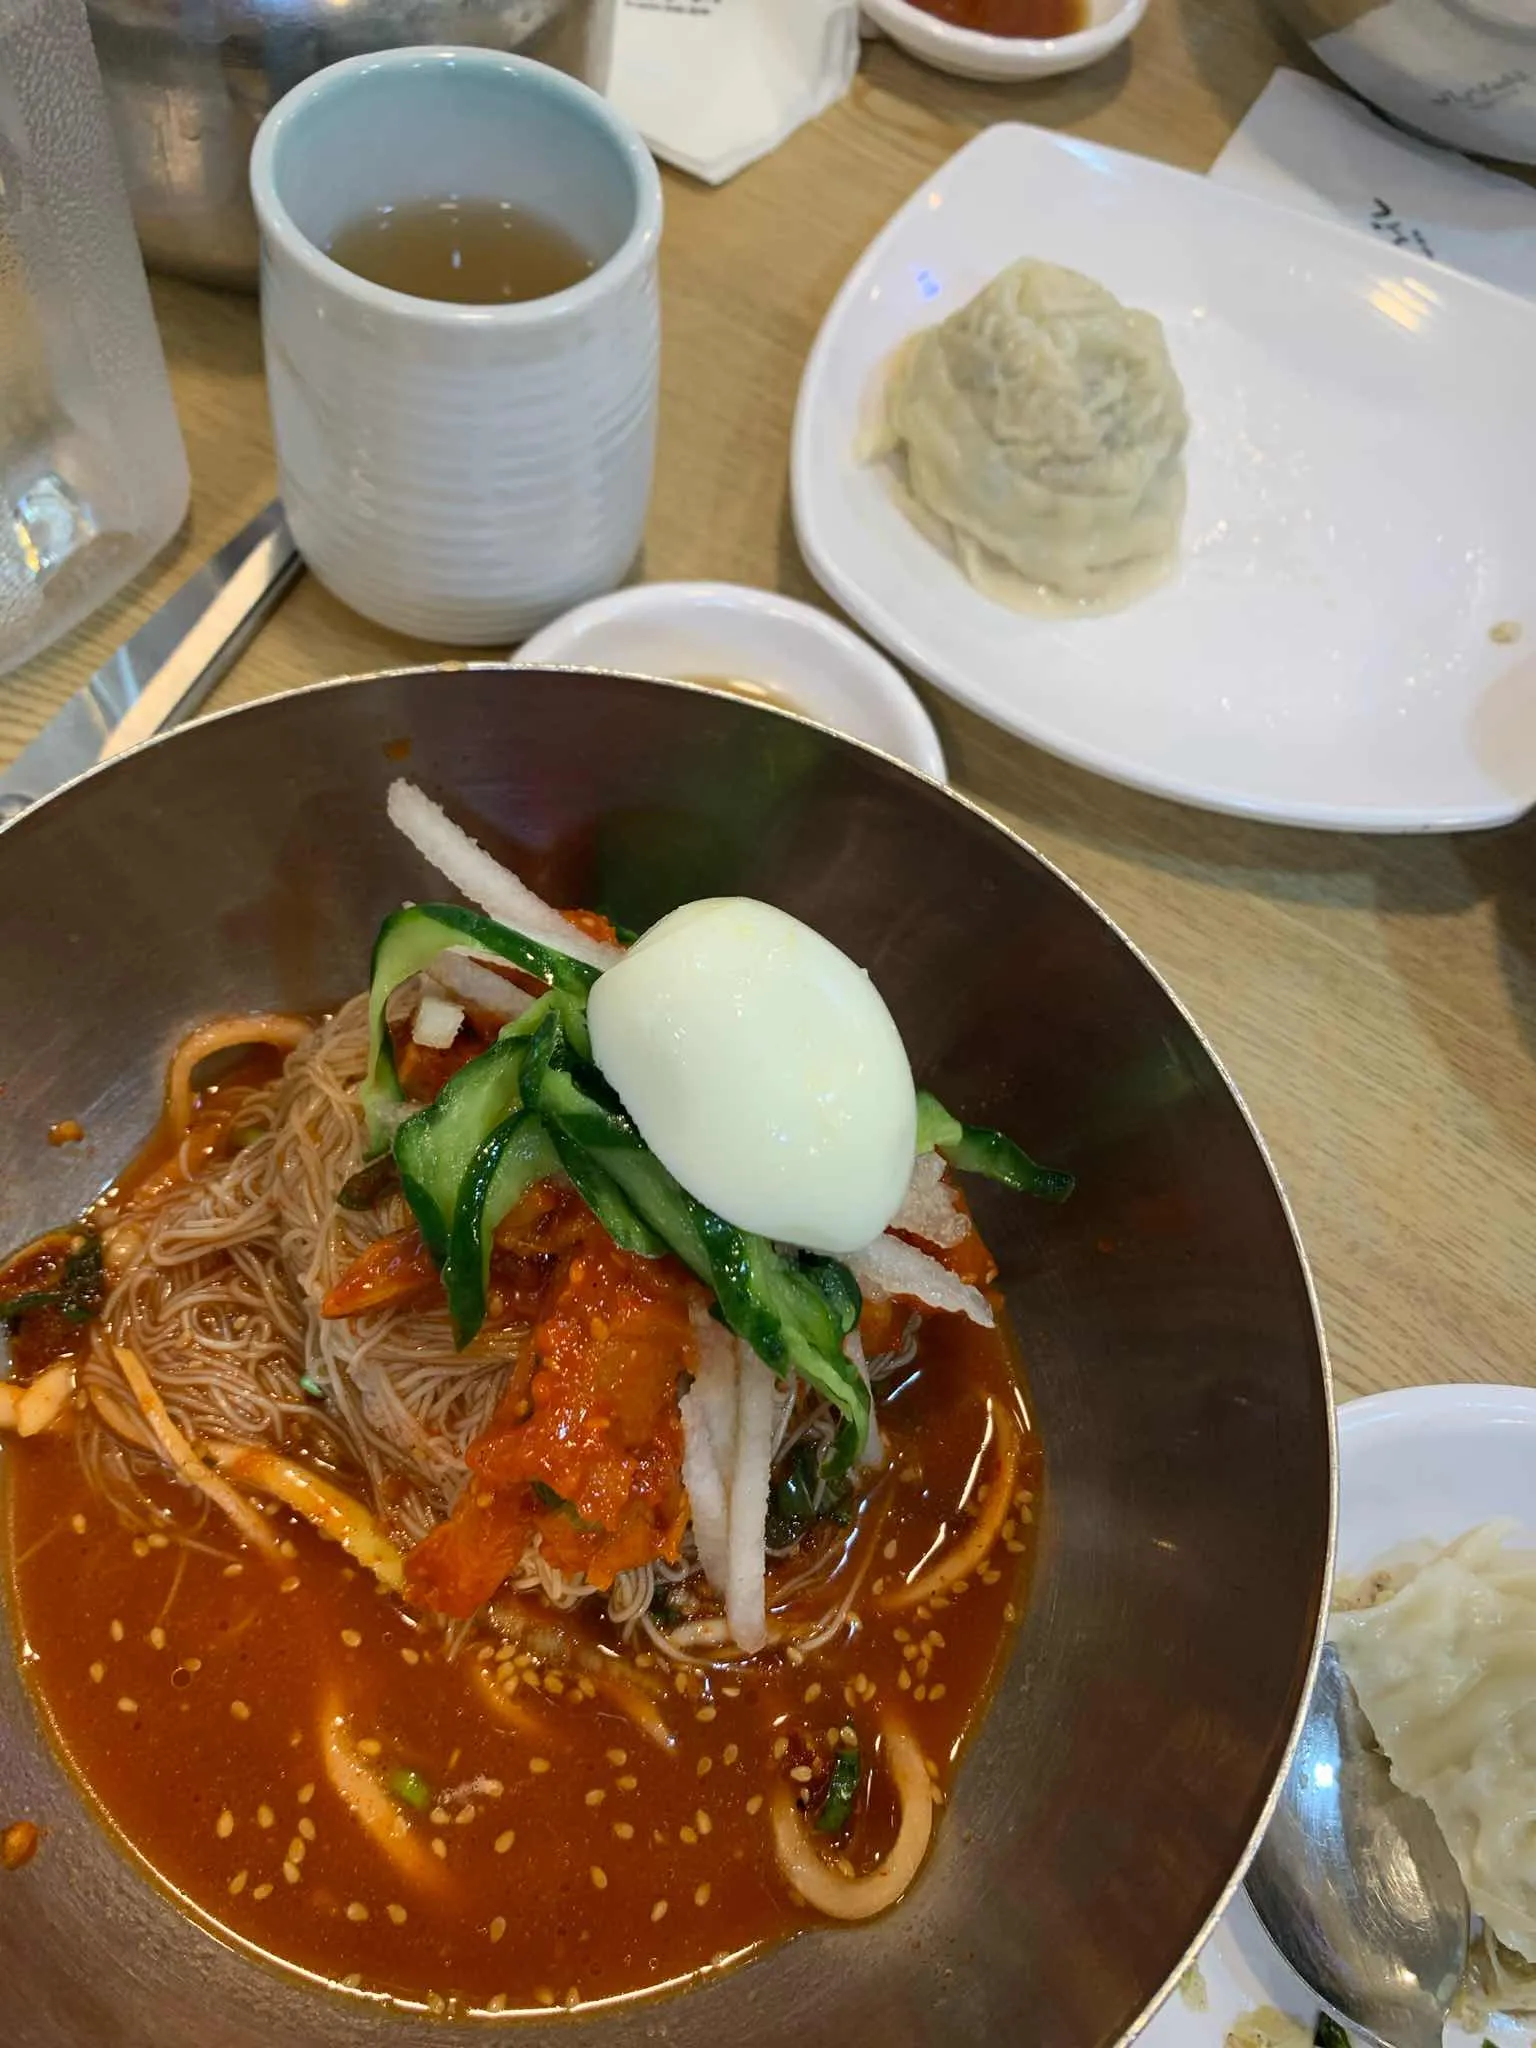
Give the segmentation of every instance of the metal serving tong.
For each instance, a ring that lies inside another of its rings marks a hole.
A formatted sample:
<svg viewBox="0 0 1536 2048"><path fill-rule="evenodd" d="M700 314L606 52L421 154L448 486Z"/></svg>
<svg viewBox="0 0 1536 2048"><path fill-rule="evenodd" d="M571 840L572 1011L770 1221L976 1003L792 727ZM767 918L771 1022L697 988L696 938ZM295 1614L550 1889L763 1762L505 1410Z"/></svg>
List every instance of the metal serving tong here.
<svg viewBox="0 0 1536 2048"><path fill-rule="evenodd" d="M73 777L191 716L236 660L301 571L302 564L280 504L275 500L186 581L66 704L0 777L0 827Z"/></svg>

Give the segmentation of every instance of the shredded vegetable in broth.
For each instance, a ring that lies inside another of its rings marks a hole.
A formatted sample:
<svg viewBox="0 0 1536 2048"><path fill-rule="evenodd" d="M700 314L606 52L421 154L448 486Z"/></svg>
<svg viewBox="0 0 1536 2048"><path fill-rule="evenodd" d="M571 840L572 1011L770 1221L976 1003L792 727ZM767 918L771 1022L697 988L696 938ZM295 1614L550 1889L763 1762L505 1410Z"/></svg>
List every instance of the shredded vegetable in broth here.
<svg viewBox="0 0 1536 2048"><path fill-rule="evenodd" d="M269 1957L431 2013L571 2006L688 1979L819 1920L860 1921L894 1903L919 1874L958 1755L1022 1607L1041 1466L987 1254L954 1175L962 1169L1058 1200L1071 1182L920 1097L911 1185L882 1237L846 1262L751 1235L674 1180L592 1059L585 993L625 952L604 919L551 911L406 784L390 813L477 908L417 905L385 922L369 988L328 1018L213 1019L194 1028L171 1064L162 1132L89 1217L22 1250L0 1274L12 1376L0 1382L16 1613L49 1727L111 1827L192 1912Z"/></svg>

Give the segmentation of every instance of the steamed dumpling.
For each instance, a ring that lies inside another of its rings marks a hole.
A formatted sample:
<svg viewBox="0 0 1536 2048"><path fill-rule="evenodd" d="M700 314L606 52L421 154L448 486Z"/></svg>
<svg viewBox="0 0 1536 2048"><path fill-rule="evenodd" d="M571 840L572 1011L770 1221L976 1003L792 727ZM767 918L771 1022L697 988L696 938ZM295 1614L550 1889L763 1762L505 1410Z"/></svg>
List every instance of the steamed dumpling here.
<svg viewBox="0 0 1536 2048"><path fill-rule="evenodd" d="M964 308L905 343L888 375L882 451L904 455L908 495L921 525L937 525L969 576L985 589L1017 579L1016 602L1027 598L1029 586L1082 604L1120 602L1168 572L1176 551L1186 495L1182 456L1189 425L1183 395L1157 318L1126 307L1092 278L1029 259L1008 268Z"/></svg>

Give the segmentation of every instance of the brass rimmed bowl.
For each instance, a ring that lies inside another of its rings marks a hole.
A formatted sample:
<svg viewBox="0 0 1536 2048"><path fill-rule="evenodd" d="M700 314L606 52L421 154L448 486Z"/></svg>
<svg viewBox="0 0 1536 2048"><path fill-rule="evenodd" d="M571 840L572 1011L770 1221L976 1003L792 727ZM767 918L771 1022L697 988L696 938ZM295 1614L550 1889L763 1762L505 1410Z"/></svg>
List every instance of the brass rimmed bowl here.
<svg viewBox="0 0 1536 2048"><path fill-rule="evenodd" d="M1315 1660L1333 1532L1332 1440L1326 1371L1311 1288L1281 1193L1241 1105L1192 1024L1130 945L1071 883L979 812L879 755L778 713L692 689L592 674L477 667L406 672L301 692L202 722L87 776L0 833L0 1239L15 1243L86 1204L153 1124L168 1049L191 1019L245 1007L323 1008L363 984L372 932L386 910L438 887L385 821L383 796L400 765L563 901L597 902L633 927L700 893L755 893L808 919L870 968L894 1009L920 1077L969 1116L1025 1131L1041 1156L1075 1169L1079 1191L1062 1210L977 1195L1024 1354L1048 1469L1032 1598L995 1698L969 1745L927 1869L895 1912L855 1930L820 1930L674 1997L610 2007L583 2028L593 2044L833 2048L883 2040L910 2048L1025 2039L1055 2048L1104 2048L1126 2036L1166 1988L1238 1880L1284 1764ZM49 1830L34 1862L0 1878L0 2031L11 2048L339 2048L427 2036L414 2022L260 1964L185 1917L111 1843L51 1751L12 1655L0 1657L0 1802ZM50 1148L48 1126L66 1115L86 1126L84 1145ZM518 2022L530 2047L568 2035L564 2020ZM484 2027L432 2025L442 2047L484 2039Z"/></svg>

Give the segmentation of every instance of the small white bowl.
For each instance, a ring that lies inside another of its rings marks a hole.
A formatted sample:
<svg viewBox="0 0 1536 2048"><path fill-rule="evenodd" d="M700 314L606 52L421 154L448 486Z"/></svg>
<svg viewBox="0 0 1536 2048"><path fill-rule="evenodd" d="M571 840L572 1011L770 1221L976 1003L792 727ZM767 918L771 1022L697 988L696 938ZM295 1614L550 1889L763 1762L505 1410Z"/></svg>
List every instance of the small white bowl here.
<svg viewBox="0 0 1536 2048"><path fill-rule="evenodd" d="M893 664L852 631L816 608L784 597L732 584L700 582L644 585L623 589L570 611L525 642L512 658L519 666L587 666L708 684L717 680L757 685L784 705L829 728L866 741L939 782L946 780L946 762L932 722L912 689Z"/></svg>
<svg viewBox="0 0 1536 2048"><path fill-rule="evenodd" d="M942 70L966 78L999 81L1015 81L1042 78L1082 68L1104 57L1131 33L1145 14L1147 0L1090 0L1090 26L1072 35L1039 39L992 35L948 24L904 0L862 0L868 18L911 55Z"/></svg>

